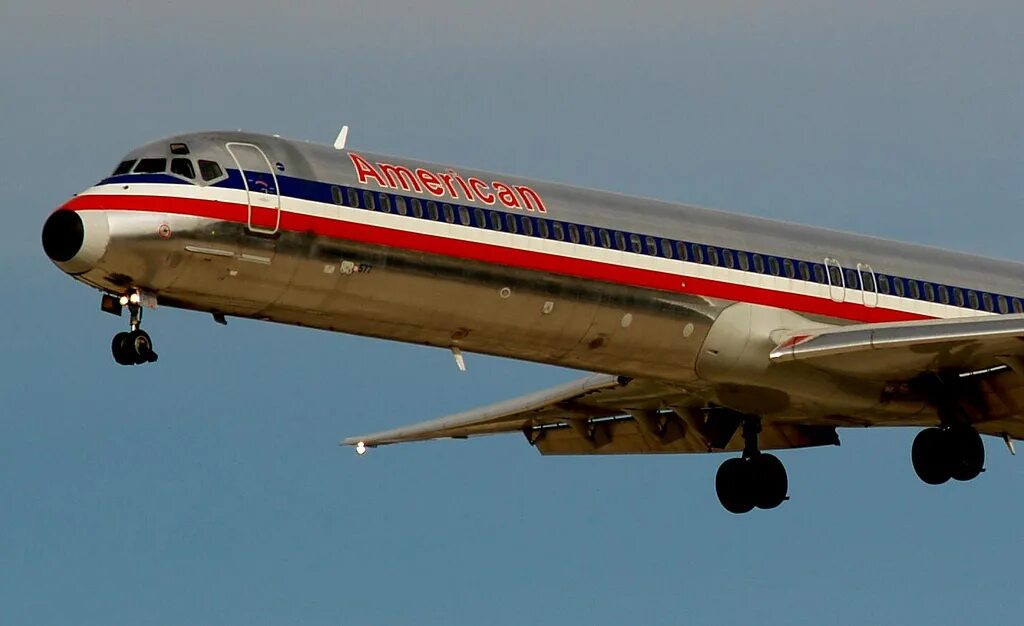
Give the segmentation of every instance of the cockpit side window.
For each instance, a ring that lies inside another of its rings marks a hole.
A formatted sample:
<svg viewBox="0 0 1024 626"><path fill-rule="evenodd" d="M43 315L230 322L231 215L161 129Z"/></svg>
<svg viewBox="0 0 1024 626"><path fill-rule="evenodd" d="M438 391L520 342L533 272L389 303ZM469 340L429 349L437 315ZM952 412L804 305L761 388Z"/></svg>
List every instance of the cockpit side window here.
<svg viewBox="0 0 1024 626"><path fill-rule="evenodd" d="M223 176L223 172L218 163L213 161L200 159L198 162L199 171L203 180L207 182L214 180Z"/></svg>
<svg viewBox="0 0 1024 626"><path fill-rule="evenodd" d="M131 170L133 165L135 164L136 160L130 159L121 162L115 169L112 174L112 176L118 176L128 174Z"/></svg>
<svg viewBox="0 0 1024 626"><path fill-rule="evenodd" d="M173 158L171 161L171 165L170 169L171 173L191 180L195 180L195 172L191 160L186 158Z"/></svg>
<svg viewBox="0 0 1024 626"><path fill-rule="evenodd" d="M148 173L146 174L161 173L167 169L167 158L145 158L140 160L134 169L134 173Z"/></svg>

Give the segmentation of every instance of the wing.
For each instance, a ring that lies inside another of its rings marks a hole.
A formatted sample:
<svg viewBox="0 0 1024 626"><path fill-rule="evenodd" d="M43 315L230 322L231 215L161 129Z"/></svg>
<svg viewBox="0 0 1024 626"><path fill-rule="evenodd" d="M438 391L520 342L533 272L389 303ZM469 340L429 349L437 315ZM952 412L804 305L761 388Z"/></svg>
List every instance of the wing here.
<svg viewBox="0 0 1024 626"><path fill-rule="evenodd" d="M777 338L779 344L768 356L773 364L800 363L833 374L868 380L913 382L924 377L937 377L945 389L947 399L952 399L979 431L988 434L1024 438L1024 322L1024 315L1002 315L958 319L862 325L791 332Z"/></svg>
<svg viewBox="0 0 1024 626"><path fill-rule="evenodd" d="M742 437L738 433L739 417L727 411L706 408L688 390L668 383L598 374L593 375L539 392L484 407L397 429L345 439L341 444L357 446L357 450L388 444L446 438L459 438L520 431L543 454L604 454L704 452L743 449ZM765 424L760 437L762 449L773 449L839 444L833 427L786 424Z"/></svg>

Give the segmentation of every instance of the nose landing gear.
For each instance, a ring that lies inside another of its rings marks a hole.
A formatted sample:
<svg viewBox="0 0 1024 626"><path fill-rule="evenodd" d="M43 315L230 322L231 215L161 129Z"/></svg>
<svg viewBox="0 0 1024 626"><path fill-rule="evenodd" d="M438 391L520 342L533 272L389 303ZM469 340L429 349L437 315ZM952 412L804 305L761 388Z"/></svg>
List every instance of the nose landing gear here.
<svg viewBox="0 0 1024 626"><path fill-rule="evenodd" d="M158 356L153 349L153 344L149 335L141 329L142 313L141 299L138 293L134 293L129 296L122 296L120 304L128 307L130 314L130 332L118 332L113 338L111 346L112 355L116 363L123 365L136 365L158 361Z"/></svg>

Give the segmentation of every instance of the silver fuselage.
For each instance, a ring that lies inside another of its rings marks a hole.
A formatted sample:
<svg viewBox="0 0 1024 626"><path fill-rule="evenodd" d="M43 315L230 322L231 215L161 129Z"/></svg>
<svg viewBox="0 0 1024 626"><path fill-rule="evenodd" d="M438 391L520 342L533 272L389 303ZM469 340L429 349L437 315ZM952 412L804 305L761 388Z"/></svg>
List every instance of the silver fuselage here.
<svg viewBox="0 0 1024 626"><path fill-rule="evenodd" d="M745 344L767 340L775 330L830 324L976 316L1021 311L1023 265L675 204L246 133L210 132L166 138L134 150L124 160L185 158L219 163L223 176L207 181L166 172L113 175L72 198L63 208L82 216L85 238L78 253L56 264L80 281L117 296L137 290L153 295L161 305L489 354L599 372L677 382L715 402L746 407L779 420L796 413L840 413L851 421L868 412L905 416L921 406L878 401L885 380L870 388L808 373L804 380L776 379L768 363L745 362ZM186 144L188 155L172 154L171 144Z"/></svg>

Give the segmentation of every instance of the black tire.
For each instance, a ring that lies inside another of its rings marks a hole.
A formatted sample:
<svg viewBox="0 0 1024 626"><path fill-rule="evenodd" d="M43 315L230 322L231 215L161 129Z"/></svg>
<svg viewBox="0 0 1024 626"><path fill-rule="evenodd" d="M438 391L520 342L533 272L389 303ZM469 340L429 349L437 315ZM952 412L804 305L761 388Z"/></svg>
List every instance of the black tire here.
<svg viewBox="0 0 1024 626"><path fill-rule="evenodd" d="M950 438L945 431L938 428L929 428L920 432L915 438L912 448L912 461L915 472L922 481L931 485L939 485L948 481L952 476L952 469L950 449Z"/></svg>
<svg viewBox="0 0 1024 626"><path fill-rule="evenodd" d="M788 477L783 463L776 457L770 454L759 454L748 461L755 486L755 505L762 509L772 509L777 507L785 501L788 491Z"/></svg>
<svg viewBox="0 0 1024 626"><path fill-rule="evenodd" d="M979 433L972 428L955 428L947 431L948 444L950 453L950 469L951 477L958 481L968 481L977 477L983 470L985 459L985 451L983 442Z"/></svg>
<svg viewBox="0 0 1024 626"><path fill-rule="evenodd" d="M132 365L134 361L129 352L128 339L129 341L129 333L125 332L119 332L113 337L111 347L112 355L116 363L123 365Z"/></svg>
<svg viewBox="0 0 1024 626"><path fill-rule="evenodd" d="M742 514L751 511L755 506L753 474L750 470L751 464L747 459L733 458L722 463L716 475L716 491L721 504L728 511L735 514Z"/></svg>
<svg viewBox="0 0 1024 626"><path fill-rule="evenodd" d="M130 347L128 351L132 359L134 364L140 364L148 362L155 356L152 346L152 340L146 332L140 329L138 329L129 333L129 338L127 344Z"/></svg>

